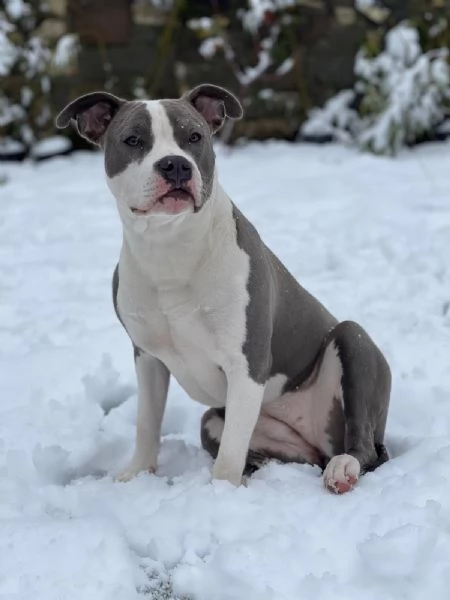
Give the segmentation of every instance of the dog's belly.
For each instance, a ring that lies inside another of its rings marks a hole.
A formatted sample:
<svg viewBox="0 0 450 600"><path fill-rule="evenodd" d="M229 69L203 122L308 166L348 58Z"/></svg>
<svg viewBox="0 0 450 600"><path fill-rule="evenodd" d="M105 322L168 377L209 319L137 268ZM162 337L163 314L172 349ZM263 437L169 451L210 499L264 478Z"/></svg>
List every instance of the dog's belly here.
<svg viewBox="0 0 450 600"><path fill-rule="evenodd" d="M315 464L321 464L324 457L330 457L336 454L336 443L339 436L337 428L342 420L339 414L342 410L342 406L339 400L329 397L315 398L311 391L307 390L285 395L264 405L257 423L252 439L251 448L266 455L300 462L305 461Z"/></svg>
<svg viewBox="0 0 450 600"><path fill-rule="evenodd" d="M345 426L341 387L342 367L334 345L330 345L325 352L320 368L313 381L297 391L267 398L263 405L252 439L252 448L269 455L277 456L291 460L305 460L319 465L324 457L329 458L343 451L344 444Z"/></svg>

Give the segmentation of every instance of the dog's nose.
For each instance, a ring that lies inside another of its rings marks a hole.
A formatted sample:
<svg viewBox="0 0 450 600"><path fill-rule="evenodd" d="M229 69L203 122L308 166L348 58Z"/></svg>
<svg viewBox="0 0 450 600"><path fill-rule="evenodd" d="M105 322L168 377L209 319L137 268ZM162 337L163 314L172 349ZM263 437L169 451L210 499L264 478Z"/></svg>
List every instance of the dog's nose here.
<svg viewBox="0 0 450 600"><path fill-rule="evenodd" d="M192 176L192 167L190 162L184 157L175 155L167 156L155 163L155 167L166 181L178 187L190 180Z"/></svg>

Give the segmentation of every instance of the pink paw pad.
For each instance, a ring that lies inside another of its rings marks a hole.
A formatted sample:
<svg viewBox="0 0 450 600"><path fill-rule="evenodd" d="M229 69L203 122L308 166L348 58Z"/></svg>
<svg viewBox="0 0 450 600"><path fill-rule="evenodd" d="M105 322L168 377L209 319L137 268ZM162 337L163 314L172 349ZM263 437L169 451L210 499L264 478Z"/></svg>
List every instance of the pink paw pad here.
<svg viewBox="0 0 450 600"><path fill-rule="evenodd" d="M355 457L345 454L335 456L331 459L326 468L323 475L325 487L330 491L337 494L345 493L351 490L357 482L360 474L360 463Z"/></svg>

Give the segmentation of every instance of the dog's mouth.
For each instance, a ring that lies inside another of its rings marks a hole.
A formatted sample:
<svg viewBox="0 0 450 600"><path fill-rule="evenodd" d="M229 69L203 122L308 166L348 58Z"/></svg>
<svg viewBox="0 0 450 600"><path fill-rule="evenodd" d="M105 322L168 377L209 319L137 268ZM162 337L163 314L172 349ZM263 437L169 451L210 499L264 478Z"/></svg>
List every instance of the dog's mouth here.
<svg viewBox="0 0 450 600"><path fill-rule="evenodd" d="M190 191L184 188L175 188L170 190L155 200L151 202L151 204L142 208L136 208L132 207L131 210L135 215L145 215L158 213L167 214L177 214L189 211L195 211L195 200Z"/></svg>

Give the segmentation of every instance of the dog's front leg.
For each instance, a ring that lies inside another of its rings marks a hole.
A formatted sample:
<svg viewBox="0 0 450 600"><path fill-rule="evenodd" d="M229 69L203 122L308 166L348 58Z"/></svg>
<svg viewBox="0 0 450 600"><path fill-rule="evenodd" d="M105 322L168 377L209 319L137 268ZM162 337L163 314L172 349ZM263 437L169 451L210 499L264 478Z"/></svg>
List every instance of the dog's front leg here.
<svg viewBox="0 0 450 600"><path fill-rule="evenodd" d="M221 439L218 455L213 468L213 479L226 480L235 485L240 485L245 465L251 437L260 413L264 390L264 386L256 383L244 372L238 371L227 374L228 385L227 393L224 430Z"/></svg>
<svg viewBox="0 0 450 600"><path fill-rule="evenodd" d="M138 387L138 406L136 440L134 455L128 467L115 478L120 481L128 481L142 471L155 472L157 465L157 460L160 444L161 425L166 403L169 385L170 373L163 363L149 354L135 350L135 365Z"/></svg>

